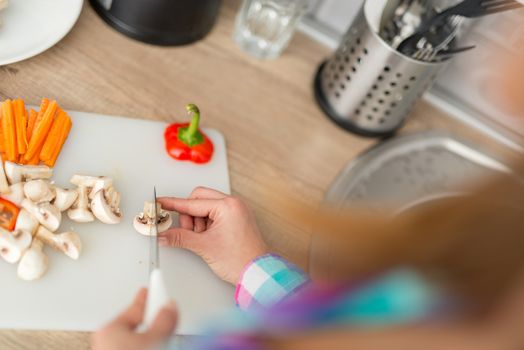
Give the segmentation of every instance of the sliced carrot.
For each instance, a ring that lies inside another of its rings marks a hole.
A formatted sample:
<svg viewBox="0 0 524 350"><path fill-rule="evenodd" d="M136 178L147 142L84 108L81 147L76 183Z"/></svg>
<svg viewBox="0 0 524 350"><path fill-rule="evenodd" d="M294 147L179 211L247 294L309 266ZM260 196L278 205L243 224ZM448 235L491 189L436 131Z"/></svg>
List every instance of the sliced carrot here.
<svg viewBox="0 0 524 350"><path fill-rule="evenodd" d="M34 127L39 124L43 117L50 103L49 99L45 98L43 98L41 102L39 111L35 122ZM31 130L34 131L34 130L35 129Z"/></svg>
<svg viewBox="0 0 524 350"><path fill-rule="evenodd" d="M60 132L58 136L58 140L57 145L54 149L52 155L52 157L48 160L43 162L48 166L53 168L55 164L63 146L67 138L72 127L72 122L70 118L67 114L64 113L66 119L65 120L61 125Z"/></svg>
<svg viewBox="0 0 524 350"><path fill-rule="evenodd" d="M27 123L27 110L26 112L24 101L20 99L14 101L15 124L16 134L17 148L18 154L25 154L27 147L27 139L26 135Z"/></svg>
<svg viewBox="0 0 524 350"><path fill-rule="evenodd" d="M1 120L1 124L3 131L7 160L15 162L18 158L16 139L15 118L12 103L12 101L8 99L2 103L2 109L3 115Z"/></svg>
<svg viewBox="0 0 524 350"><path fill-rule="evenodd" d="M45 141L46 138L51 127L56 113L58 108L56 101L51 101L44 114L40 121L37 120L33 133L26 152L23 158L27 161L30 161L36 155L34 154L39 154L39 151Z"/></svg>
<svg viewBox="0 0 524 350"><path fill-rule="evenodd" d="M2 108L0 108L0 153L5 153L5 145L4 140L3 129L1 126L1 121L3 114L2 110L4 109Z"/></svg>
<svg viewBox="0 0 524 350"><path fill-rule="evenodd" d="M34 157L28 160L27 160L23 157L21 161L21 164L32 165L38 165L40 162L39 153L41 152L36 152Z"/></svg>
<svg viewBox="0 0 524 350"><path fill-rule="evenodd" d="M38 113L34 109L30 109L29 114L28 123L26 132L26 136L28 141L31 139L32 133L37 119Z"/></svg>
<svg viewBox="0 0 524 350"><path fill-rule="evenodd" d="M58 146L59 138L61 130L64 124L68 118L67 114L61 109L57 113L57 115L52 125L48 135L45 141L42 149L40 153L40 160L44 161L48 161L52 158L54 151Z"/></svg>

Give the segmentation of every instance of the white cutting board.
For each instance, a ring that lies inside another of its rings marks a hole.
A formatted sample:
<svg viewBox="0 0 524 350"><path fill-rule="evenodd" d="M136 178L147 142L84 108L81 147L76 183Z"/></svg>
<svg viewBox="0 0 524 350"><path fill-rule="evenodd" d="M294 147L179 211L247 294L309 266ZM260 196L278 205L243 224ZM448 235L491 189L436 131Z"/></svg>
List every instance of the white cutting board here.
<svg viewBox="0 0 524 350"><path fill-rule="evenodd" d="M75 261L47 247L50 264L47 274L39 281L25 282L16 277L16 265L11 265L0 259L0 328L43 330L94 331L111 319L131 302L139 287L148 285L149 239L135 232L132 226L133 215L141 211L144 201L152 199L155 184L158 196L167 195L187 197L195 186L207 186L229 194L230 190L225 143L223 136L215 130L204 130L214 143L215 153L210 163L202 165L172 160L165 152L163 134L165 123L77 112L70 112L73 122L72 130L54 170L54 179L59 186L70 187L69 178L74 174L105 175L114 178L115 187L122 193L121 208L124 214L124 221L117 225L106 225L98 222L82 224L64 220L59 231L72 229L80 235L83 243L83 252L79 260ZM177 334L200 334L206 320L234 306L234 288L218 279L200 258L187 251L171 248L160 248L160 259L169 292L179 305L180 317Z"/></svg>

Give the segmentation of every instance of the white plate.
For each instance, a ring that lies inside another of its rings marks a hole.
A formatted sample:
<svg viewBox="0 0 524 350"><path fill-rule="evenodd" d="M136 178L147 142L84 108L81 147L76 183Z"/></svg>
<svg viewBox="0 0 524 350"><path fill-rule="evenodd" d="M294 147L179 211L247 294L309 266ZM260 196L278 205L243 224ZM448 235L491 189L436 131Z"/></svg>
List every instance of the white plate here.
<svg viewBox="0 0 524 350"><path fill-rule="evenodd" d="M71 29L79 17L83 4L83 0L9 0L9 6L0 12L2 23L0 26L0 65L4 65L20 61L34 56L50 48L63 38Z"/></svg>

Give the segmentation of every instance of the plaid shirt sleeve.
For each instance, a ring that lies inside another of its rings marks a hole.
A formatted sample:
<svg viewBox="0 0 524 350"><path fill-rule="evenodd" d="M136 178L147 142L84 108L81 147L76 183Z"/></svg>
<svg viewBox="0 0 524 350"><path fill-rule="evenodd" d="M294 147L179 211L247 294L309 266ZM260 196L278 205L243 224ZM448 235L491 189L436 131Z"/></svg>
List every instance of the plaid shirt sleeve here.
<svg viewBox="0 0 524 350"><path fill-rule="evenodd" d="M245 268L237 285L235 296L236 303L242 309L246 310L255 307L268 307L295 293L298 289L309 281L308 276L301 269L275 254L266 254L255 259Z"/></svg>

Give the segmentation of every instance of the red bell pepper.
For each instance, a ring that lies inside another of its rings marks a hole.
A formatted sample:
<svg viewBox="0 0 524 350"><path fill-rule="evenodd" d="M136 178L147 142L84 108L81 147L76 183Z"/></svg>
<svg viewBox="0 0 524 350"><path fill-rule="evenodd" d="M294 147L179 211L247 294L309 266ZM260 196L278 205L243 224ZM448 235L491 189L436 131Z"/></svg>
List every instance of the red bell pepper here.
<svg viewBox="0 0 524 350"><path fill-rule="evenodd" d="M0 198L0 226L4 228L9 231L13 231L14 230L17 219L20 209L14 204L6 199Z"/></svg>
<svg viewBox="0 0 524 350"><path fill-rule="evenodd" d="M190 123L175 123L168 126L164 132L166 150L171 157L178 160L189 160L195 163L207 163L212 157L214 147L211 141L199 128L200 116L200 112L197 106L189 103L186 107L187 112L192 118Z"/></svg>

